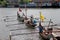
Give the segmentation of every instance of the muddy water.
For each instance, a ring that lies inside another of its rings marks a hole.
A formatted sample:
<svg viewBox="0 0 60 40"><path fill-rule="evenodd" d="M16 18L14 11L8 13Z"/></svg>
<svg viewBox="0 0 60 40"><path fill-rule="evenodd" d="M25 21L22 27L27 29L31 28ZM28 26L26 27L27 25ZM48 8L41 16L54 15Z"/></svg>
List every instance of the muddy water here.
<svg viewBox="0 0 60 40"><path fill-rule="evenodd" d="M38 28L32 29L28 28L25 24L23 24L20 22L18 22L16 14L18 9L19 8L0 8L0 39L3 40L9 40L9 35L13 35L11 38L11 40L40 40L38 32ZM27 11L27 15L30 16L33 14L35 18L36 17L39 18L39 15L40 11L41 11L43 15L47 18L46 20L52 19L53 22L59 24L60 24L59 20L60 22L59 16L60 18L60 14L58 13L60 13L60 9L28 9ZM25 9L22 9L24 13L25 13ZM9 17L6 17L7 16ZM48 23L47 24L48 26ZM59 26L58 25L58 27L59 27Z"/></svg>

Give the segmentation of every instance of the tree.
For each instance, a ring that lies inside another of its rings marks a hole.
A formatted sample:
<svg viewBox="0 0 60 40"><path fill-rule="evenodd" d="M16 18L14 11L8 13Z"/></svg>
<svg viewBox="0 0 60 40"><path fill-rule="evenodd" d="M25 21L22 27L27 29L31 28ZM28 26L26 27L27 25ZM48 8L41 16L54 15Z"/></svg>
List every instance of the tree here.
<svg viewBox="0 0 60 40"><path fill-rule="evenodd" d="M30 0L20 0L20 4L22 4L27 3L25 4L29 3Z"/></svg>
<svg viewBox="0 0 60 40"><path fill-rule="evenodd" d="M5 0L0 0L0 1L4 1Z"/></svg>
<svg viewBox="0 0 60 40"><path fill-rule="evenodd" d="M24 4L24 1L22 0L20 0L20 4Z"/></svg>
<svg viewBox="0 0 60 40"><path fill-rule="evenodd" d="M29 3L30 0L24 0L24 3Z"/></svg>
<svg viewBox="0 0 60 40"><path fill-rule="evenodd" d="M2 0L0 1L2 6L5 6L7 4L6 0Z"/></svg>

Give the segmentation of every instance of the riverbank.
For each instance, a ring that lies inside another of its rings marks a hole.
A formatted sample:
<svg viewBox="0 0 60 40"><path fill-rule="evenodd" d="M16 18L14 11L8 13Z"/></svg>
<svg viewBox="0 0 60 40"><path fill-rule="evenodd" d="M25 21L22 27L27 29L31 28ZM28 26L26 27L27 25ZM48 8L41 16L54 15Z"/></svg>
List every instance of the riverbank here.
<svg viewBox="0 0 60 40"><path fill-rule="evenodd" d="M60 6L26 6L26 8L60 8ZM16 6L11 5L7 6L1 6L0 4L0 8L20 8L18 7L23 8L25 8L25 6L20 6L16 5Z"/></svg>

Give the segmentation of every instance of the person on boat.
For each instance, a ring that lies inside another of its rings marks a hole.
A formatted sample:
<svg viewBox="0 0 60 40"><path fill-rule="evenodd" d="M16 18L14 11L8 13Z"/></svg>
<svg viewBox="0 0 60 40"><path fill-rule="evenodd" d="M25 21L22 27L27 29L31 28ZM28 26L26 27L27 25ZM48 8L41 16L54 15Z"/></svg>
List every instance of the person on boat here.
<svg viewBox="0 0 60 40"><path fill-rule="evenodd" d="M48 28L47 32L44 30L43 31L41 34L42 38L45 40L57 40L53 35L52 33L53 29L52 28ZM45 34L47 33L47 35Z"/></svg>
<svg viewBox="0 0 60 40"><path fill-rule="evenodd" d="M20 15L16 15L22 17L23 13L21 9L19 7L19 11L18 9L17 14L18 14Z"/></svg>
<svg viewBox="0 0 60 40"><path fill-rule="evenodd" d="M36 18L35 20L32 14L31 17L32 18L30 18L33 24L36 24L37 23Z"/></svg>
<svg viewBox="0 0 60 40"><path fill-rule="evenodd" d="M39 27L38 25L39 29L39 36L40 34L39 38L42 38L44 40L48 40L46 36L46 31L44 27L43 29L43 25L42 27L41 22L39 22Z"/></svg>
<svg viewBox="0 0 60 40"><path fill-rule="evenodd" d="M21 18L22 16L22 21L23 23L26 18L27 18L23 12Z"/></svg>
<svg viewBox="0 0 60 40"><path fill-rule="evenodd" d="M31 15L30 19L33 24L37 23L36 19L33 18L33 15Z"/></svg>
<svg viewBox="0 0 60 40"><path fill-rule="evenodd" d="M30 23L31 26L33 24L33 20L31 18L29 23Z"/></svg>
<svg viewBox="0 0 60 40"><path fill-rule="evenodd" d="M29 19L31 26L33 23L33 15L31 15L30 20Z"/></svg>
<svg viewBox="0 0 60 40"><path fill-rule="evenodd" d="M41 24L41 22L39 22L39 27L38 25L39 29L39 35L41 32L42 34L44 29L43 26Z"/></svg>
<svg viewBox="0 0 60 40"><path fill-rule="evenodd" d="M36 25L37 25L36 22L37 24L37 20L35 19L33 19L33 24Z"/></svg>
<svg viewBox="0 0 60 40"><path fill-rule="evenodd" d="M33 15L31 15L30 19L27 20L27 24L28 24L34 27L36 26L35 22L36 23L35 19L33 22Z"/></svg>
<svg viewBox="0 0 60 40"><path fill-rule="evenodd" d="M33 20L33 15L31 15L30 20L34 21Z"/></svg>

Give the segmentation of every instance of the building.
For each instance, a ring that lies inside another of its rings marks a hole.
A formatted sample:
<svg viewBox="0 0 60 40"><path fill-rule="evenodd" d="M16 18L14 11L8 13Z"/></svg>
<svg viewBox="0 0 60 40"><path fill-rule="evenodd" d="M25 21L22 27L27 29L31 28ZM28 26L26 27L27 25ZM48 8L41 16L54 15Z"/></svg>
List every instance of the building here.
<svg viewBox="0 0 60 40"><path fill-rule="evenodd" d="M48 6L46 5L51 6L52 3L56 1L58 1L59 3L60 0L29 0L37 4L37 6L43 6L41 5L46 6ZM19 2L22 0L5 0L9 2L10 5L11 3L13 7L13 5L16 6L14 5L19 5Z"/></svg>

